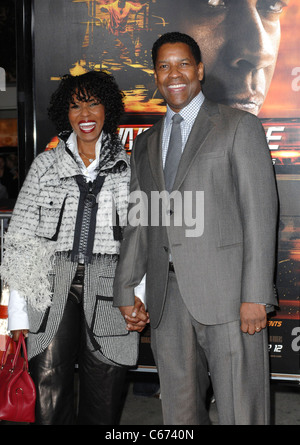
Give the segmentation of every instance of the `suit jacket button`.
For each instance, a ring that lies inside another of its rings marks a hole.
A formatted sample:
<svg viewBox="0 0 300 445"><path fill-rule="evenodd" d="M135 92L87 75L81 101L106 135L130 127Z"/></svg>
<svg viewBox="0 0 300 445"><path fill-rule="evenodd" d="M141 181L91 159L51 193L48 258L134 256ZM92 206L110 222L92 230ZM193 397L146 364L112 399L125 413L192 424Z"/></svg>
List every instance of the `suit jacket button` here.
<svg viewBox="0 0 300 445"><path fill-rule="evenodd" d="M163 246L163 248L167 253L168 251L169 250L167 246Z"/></svg>

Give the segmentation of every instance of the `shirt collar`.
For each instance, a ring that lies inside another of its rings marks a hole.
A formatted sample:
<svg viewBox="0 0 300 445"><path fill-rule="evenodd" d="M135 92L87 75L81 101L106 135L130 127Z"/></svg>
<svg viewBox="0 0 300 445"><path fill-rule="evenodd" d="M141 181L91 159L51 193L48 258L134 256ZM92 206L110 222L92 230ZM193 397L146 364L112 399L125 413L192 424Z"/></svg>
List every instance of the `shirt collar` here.
<svg viewBox="0 0 300 445"><path fill-rule="evenodd" d="M92 181L94 180L97 174L97 169L99 165L100 152L102 143L102 131L96 143L95 150L95 156L96 154L95 160L86 167L80 156L78 150L77 138L76 133L72 132L67 141L66 145L73 155L75 161L80 170L81 174L82 174Z"/></svg>
<svg viewBox="0 0 300 445"><path fill-rule="evenodd" d="M76 162L79 157L81 159L78 151L77 138L76 133L72 132L67 141L66 144L69 149L73 154L76 160ZM97 166L99 162L100 153L102 142L102 131L96 143L95 150L95 155L96 155L95 159L92 163L91 165L96 161Z"/></svg>
<svg viewBox="0 0 300 445"><path fill-rule="evenodd" d="M182 109L179 113L183 118L186 122L192 125L203 103L205 98L203 93L201 90L192 100L187 106ZM167 104L167 109L165 117L165 122L167 125L171 123L172 118L174 114L176 114Z"/></svg>

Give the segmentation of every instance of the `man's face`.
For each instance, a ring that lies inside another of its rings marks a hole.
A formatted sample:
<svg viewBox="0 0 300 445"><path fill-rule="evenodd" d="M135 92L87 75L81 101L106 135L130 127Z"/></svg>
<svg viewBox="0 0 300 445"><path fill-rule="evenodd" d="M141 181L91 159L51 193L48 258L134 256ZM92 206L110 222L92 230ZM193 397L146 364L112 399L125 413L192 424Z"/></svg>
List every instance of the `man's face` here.
<svg viewBox="0 0 300 445"><path fill-rule="evenodd" d="M184 11L176 11L179 17L178 26L179 30L192 36L199 44L205 69L205 80L203 86L203 90L207 97L217 102L225 103L234 107L244 109L254 114L258 114L267 94L272 78L276 62L280 40L280 26L279 17L284 7L288 5L289 1L264 0L187 0Z"/></svg>
<svg viewBox="0 0 300 445"><path fill-rule="evenodd" d="M157 87L163 97L173 111L178 112L187 105L201 90L201 81L203 77L203 66L201 62L197 65L189 46L184 43L179 42L175 43L167 43L161 46L158 51L154 74Z"/></svg>

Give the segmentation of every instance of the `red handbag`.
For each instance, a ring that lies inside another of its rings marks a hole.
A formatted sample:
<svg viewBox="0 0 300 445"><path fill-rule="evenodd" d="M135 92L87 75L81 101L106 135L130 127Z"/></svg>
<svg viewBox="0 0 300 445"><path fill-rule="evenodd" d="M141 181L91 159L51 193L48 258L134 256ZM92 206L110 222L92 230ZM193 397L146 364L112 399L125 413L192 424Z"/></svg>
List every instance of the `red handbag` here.
<svg viewBox="0 0 300 445"><path fill-rule="evenodd" d="M28 360L25 342L23 334L21 333L16 348L14 345L14 353L9 354L9 348L13 339L9 338L6 345L6 349L2 357L0 371L0 419L15 422L33 423L35 419L35 411L36 391L35 386L28 370ZM23 351L23 356L20 355L22 345Z"/></svg>

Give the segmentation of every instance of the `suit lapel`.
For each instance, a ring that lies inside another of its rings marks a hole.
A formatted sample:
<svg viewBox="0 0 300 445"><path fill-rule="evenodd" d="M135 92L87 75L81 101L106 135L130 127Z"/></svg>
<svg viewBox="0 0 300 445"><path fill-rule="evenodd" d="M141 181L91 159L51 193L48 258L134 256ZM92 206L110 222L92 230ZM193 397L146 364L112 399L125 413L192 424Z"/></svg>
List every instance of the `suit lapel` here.
<svg viewBox="0 0 300 445"><path fill-rule="evenodd" d="M217 104L215 104L206 99L201 107L190 134L180 161L173 189L178 190L188 173L189 169L193 163L195 157L203 145L208 135L215 125L213 115L215 116L219 113ZM162 143L163 125L164 119L161 119L155 126L154 130L148 139L148 145L147 147L151 171L155 182L159 191L165 190L165 186L164 179L162 161Z"/></svg>
<svg viewBox="0 0 300 445"><path fill-rule="evenodd" d="M214 114L218 113L218 109L217 105L207 100L205 100L197 116L188 139L183 153L179 164L178 169L173 188L174 190L178 190L185 178L188 173L189 169L193 163L195 157L199 151L202 147L208 135L212 129L215 125L211 116Z"/></svg>
<svg viewBox="0 0 300 445"><path fill-rule="evenodd" d="M157 186L159 191L165 190L163 171L162 160L162 144L163 122L162 118L155 126L155 132L154 130L148 139L148 146L147 146L150 165L151 171L155 182Z"/></svg>

